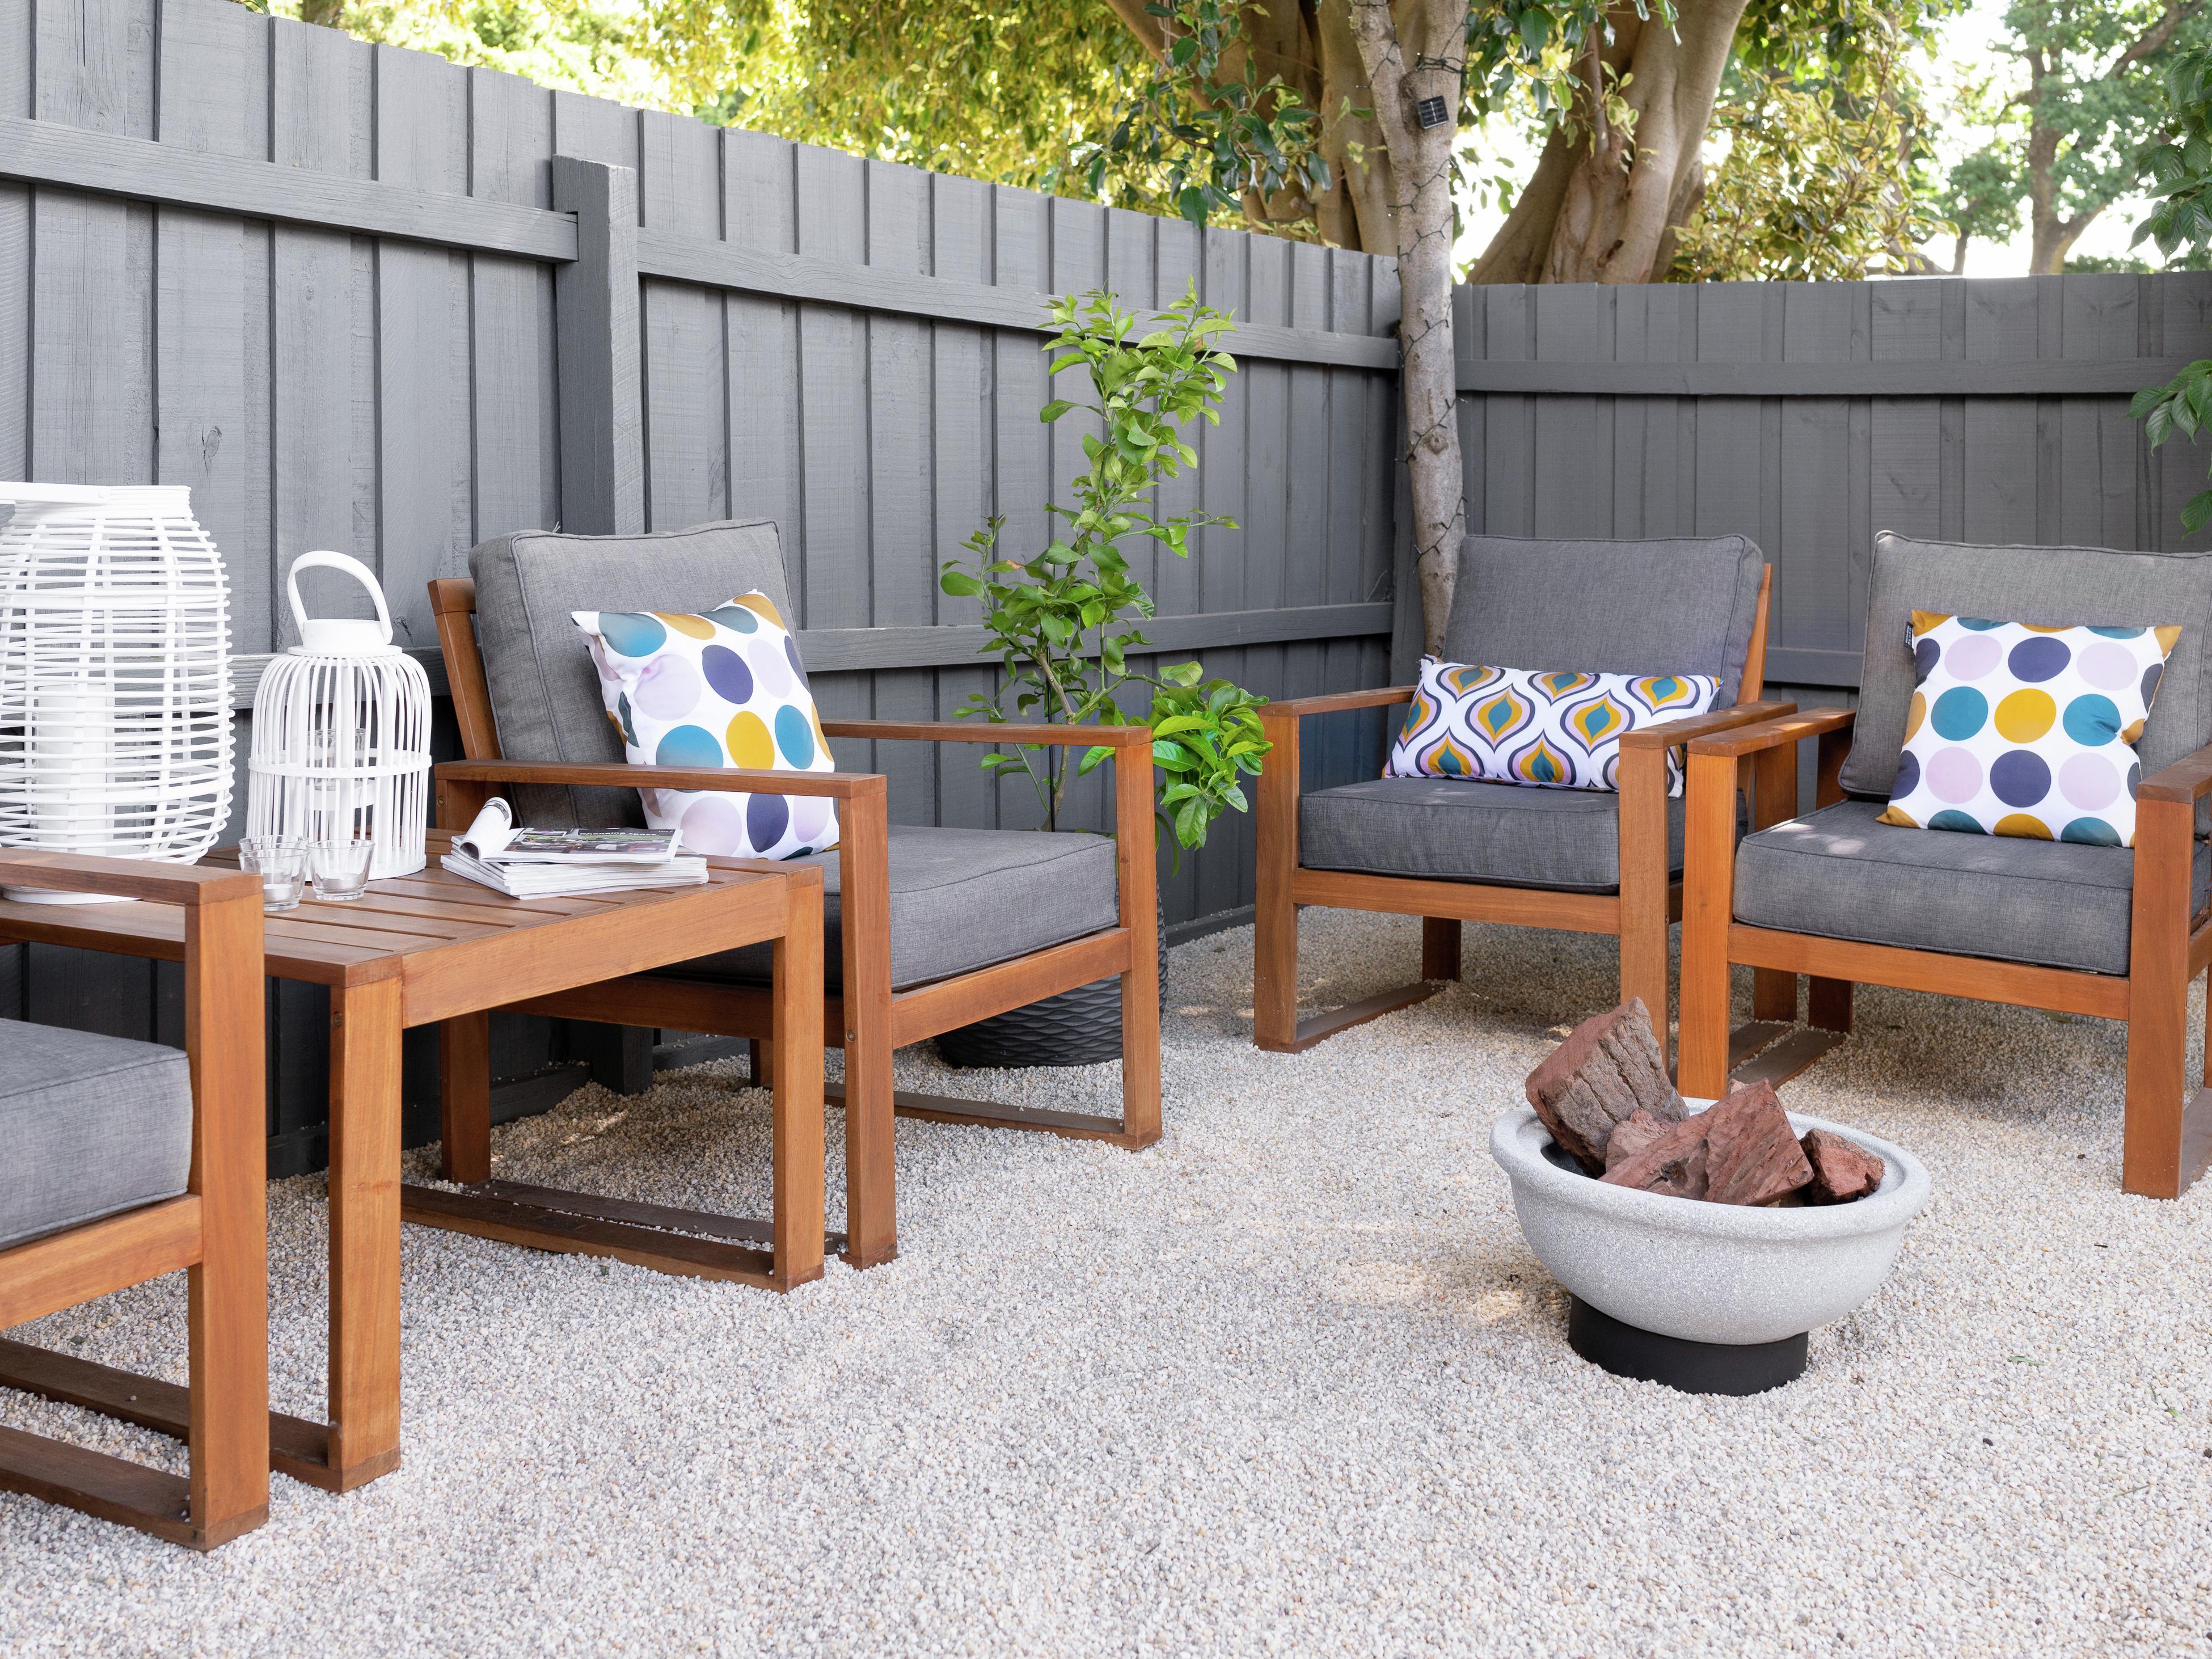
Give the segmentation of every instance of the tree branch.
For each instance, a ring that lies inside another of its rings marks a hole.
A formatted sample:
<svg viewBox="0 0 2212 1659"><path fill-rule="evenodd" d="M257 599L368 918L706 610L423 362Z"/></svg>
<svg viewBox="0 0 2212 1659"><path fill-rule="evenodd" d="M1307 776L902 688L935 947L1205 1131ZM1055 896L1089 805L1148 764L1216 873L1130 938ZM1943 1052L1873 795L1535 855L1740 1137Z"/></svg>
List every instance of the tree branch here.
<svg viewBox="0 0 2212 1659"><path fill-rule="evenodd" d="M2117 80L2129 68L2166 47L2184 23L2202 9L2203 0L2168 0L2163 13L2138 39L2122 52L2105 74L2104 79Z"/></svg>

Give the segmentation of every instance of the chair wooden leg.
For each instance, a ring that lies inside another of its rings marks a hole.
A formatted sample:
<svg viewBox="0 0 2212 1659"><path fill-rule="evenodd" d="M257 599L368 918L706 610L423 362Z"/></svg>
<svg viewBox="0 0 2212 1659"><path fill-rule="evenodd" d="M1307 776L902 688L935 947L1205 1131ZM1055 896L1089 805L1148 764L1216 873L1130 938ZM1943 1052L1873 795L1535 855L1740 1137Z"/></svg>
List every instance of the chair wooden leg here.
<svg viewBox="0 0 2212 1659"><path fill-rule="evenodd" d="M1810 978L1808 994L1808 1024L1820 1030L1846 1034L1853 1030L1854 982L1848 981L1816 977Z"/></svg>
<svg viewBox="0 0 2212 1659"><path fill-rule="evenodd" d="M1273 744L1257 785L1254 988L1254 1042L1261 1049L1291 1053L1297 1048L1297 913L1292 893L1297 856L1297 816L1298 808L1299 724L1296 718L1272 719L1262 710L1263 730Z"/></svg>
<svg viewBox="0 0 2212 1659"><path fill-rule="evenodd" d="M1754 830L1772 827L1794 815L1797 790L1796 744L1785 744L1758 753L1752 760L1752 825ZM1799 976L1780 969L1758 969L1753 970L1753 1021L1794 1024L1798 1018Z"/></svg>
<svg viewBox="0 0 2212 1659"><path fill-rule="evenodd" d="M841 821L841 913L847 1180L847 1261L858 1268L878 1265L896 1255L895 1134L887 851L887 814L881 789L847 801ZM793 1057L780 1054L775 1057L779 1073Z"/></svg>
<svg viewBox="0 0 2212 1659"><path fill-rule="evenodd" d="M1649 1013L1662 1062L1670 1050L1670 1007L1668 947L1673 899L1667 819L1668 756L1665 750L1625 750L1620 757L1618 832L1620 1000L1641 1000Z"/></svg>
<svg viewBox="0 0 2212 1659"><path fill-rule="evenodd" d="M490 1179L489 1012L477 1012L440 1022L439 1047L441 1127L441 1175L447 1182L473 1185Z"/></svg>
<svg viewBox="0 0 2212 1659"><path fill-rule="evenodd" d="M785 1290L820 1278L823 1271L824 1207L823 1063L823 921L820 887L793 884L785 934L773 946L774 1043L781 1059L773 1086L773 1277L777 1288Z"/></svg>
<svg viewBox="0 0 2212 1659"><path fill-rule="evenodd" d="M1736 764L1727 757L1691 755L1687 793L1678 1080L1683 1094L1715 1098L1726 1092L1729 1055L1729 972L1728 929L1732 913Z"/></svg>
<svg viewBox="0 0 2212 1659"><path fill-rule="evenodd" d="M1456 919L1426 917L1422 918L1422 957L1421 977L1426 981L1458 981L1462 979L1462 923Z"/></svg>
<svg viewBox="0 0 2212 1659"><path fill-rule="evenodd" d="M2177 1198L2203 1173L2212 1139L2212 1094L2185 1094L2186 1007L2193 805L2188 801L2138 800L2131 933L2129 1033L2123 1164L2123 1188L2130 1194L2162 1198Z"/></svg>
<svg viewBox="0 0 2212 1659"><path fill-rule="evenodd" d="M267 1516L270 1458L265 1194L265 1056L260 957L263 916L251 898L204 905L188 914L186 1019L196 1117L191 1187L202 1199L202 1261L187 1271L190 1380L190 1543L210 1549L261 1524Z"/></svg>
<svg viewBox="0 0 2212 1659"><path fill-rule="evenodd" d="M1129 937L1130 961L1121 977L1122 1046L1122 1127L1129 1146L1143 1146L1158 1140L1162 1132L1158 859L1153 826L1152 763L1149 749L1138 755L1119 750L1114 769L1115 797L1115 816L1119 920Z"/></svg>

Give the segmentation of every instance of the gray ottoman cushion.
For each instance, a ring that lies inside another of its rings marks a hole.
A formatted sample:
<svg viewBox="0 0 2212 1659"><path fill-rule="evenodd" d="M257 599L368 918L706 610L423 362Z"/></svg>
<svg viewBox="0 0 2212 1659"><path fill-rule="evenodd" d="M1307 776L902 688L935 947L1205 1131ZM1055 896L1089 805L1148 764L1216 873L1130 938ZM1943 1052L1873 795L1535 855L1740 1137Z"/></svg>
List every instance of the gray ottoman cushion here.
<svg viewBox="0 0 2212 1659"><path fill-rule="evenodd" d="M2212 556L2065 547L1983 546L1923 542L1884 532L1875 540L1863 659L1859 714L1840 781L1848 793L1887 800L1899 759L1916 675L1907 634L1914 609L2049 625L2179 625L2183 630L2166 667L2148 725L2137 746L2147 776L2212 741Z"/></svg>
<svg viewBox="0 0 2212 1659"><path fill-rule="evenodd" d="M571 613L575 611L706 612L746 590L765 592L791 628L797 625L790 608L776 526L767 520L711 524L647 535L592 537L544 532L518 532L480 544L469 556L477 589L477 629L502 755L515 760L620 763L624 758L621 739L608 720L595 671ZM607 827L643 824L641 804L634 790L536 788L515 791L517 819L533 827Z"/></svg>
<svg viewBox="0 0 2212 1659"><path fill-rule="evenodd" d="M1581 541L1470 537L1463 543L1455 599L1445 636L1444 656L1449 661L1545 671L1711 674L1721 678L1717 708L1736 702L1765 558L1747 538L1733 536L1632 541Z"/></svg>
<svg viewBox="0 0 2212 1659"><path fill-rule="evenodd" d="M1117 926L1119 917L1115 842L1103 836L950 829L893 824L887 842L892 986L904 990ZM672 976L764 984L770 979L771 946L761 945L697 959L663 970ZM833 852L790 862L812 862L824 869L825 975L830 989L842 989L842 913L838 855Z"/></svg>
<svg viewBox="0 0 2212 1659"><path fill-rule="evenodd" d="M1791 932L2115 975L2128 972L2132 908L2133 850L1879 824L1881 802L1848 800L1747 837L1739 847L1734 912L1739 922ZM2212 889L2212 854L2200 843L2193 863L2191 912L2201 911Z"/></svg>
<svg viewBox="0 0 2212 1659"><path fill-rule="evenodd" d="M175 1195L186 1190L191 1161L191 1099L187 1056L172 1048L70 1030L0 1019L0 1248Z"/></svg>
<svg viewBox="0 0 2212 1659"><path fill-rule="evenodd" d="M1299 862L1306 867L1460 880L1565 890L1613 891L1620 886L1618 795L1612 793L1554 789L1444 779L1382 778L1304 794L1299 803ZM1683 800L1668 799L1669 868L1680 871L1683 856Z"/></svg>

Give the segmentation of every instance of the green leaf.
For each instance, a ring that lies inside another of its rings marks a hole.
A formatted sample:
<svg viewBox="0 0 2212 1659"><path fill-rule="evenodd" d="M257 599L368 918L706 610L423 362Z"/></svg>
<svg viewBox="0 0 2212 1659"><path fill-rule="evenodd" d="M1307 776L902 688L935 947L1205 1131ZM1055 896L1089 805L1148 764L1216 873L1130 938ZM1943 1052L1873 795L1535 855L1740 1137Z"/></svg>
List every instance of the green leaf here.
<svg viewBox="0 0 2212 1659"><path fill-rule="evenodd" d="M1072 401L1067 399L1055 399L1045 404L1040 411L1039 419L1042 424L1055 422L1074 406Z"/></svg>

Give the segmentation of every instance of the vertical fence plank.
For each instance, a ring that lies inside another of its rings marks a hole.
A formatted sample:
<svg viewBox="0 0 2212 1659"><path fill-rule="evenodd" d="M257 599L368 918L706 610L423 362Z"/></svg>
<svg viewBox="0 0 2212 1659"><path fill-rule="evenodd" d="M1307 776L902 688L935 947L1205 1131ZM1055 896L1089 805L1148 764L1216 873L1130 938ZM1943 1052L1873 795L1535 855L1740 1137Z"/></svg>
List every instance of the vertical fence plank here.
<svg viewBox="0 0 2212 1659"><path fill-rule="evenodd" d="M234 649L261 651L270 636L268 584L258 579L247 515L246 228L235 217L167 206L156 209L156 477L190 487L194 515L222 550L229 580ZM168 0L161 16L159 141L188 151L259 159L267 143L266 19L222 0Z"/></svg>
<svg viewBox="0 0 2212 1659"><path fill-rule="evenodd" d="M992 472L994 340L990 331L940 322L930 331L930 481L933 617L941 623L974 623L982 615L980 599L944 594L934 588L935 570L950 559L968 557L962 545L995 511ZM939 277L981 284L992 281L992 190L982 183L944 174L930 175L930 269ZM979 763L985 750L961 744L943 749L937 754L938 822L963 827L988 827L994 820L994 791ZM948 720L974 694L990 695L995 678L991 667L940 668L934 675L935 713Z"/></svg>
<svg viewBox="0 0 2212 1659"><path fill-rule="evenodd" d="M721 295L695 285L647 279L641 288L647 526L656 530L677 529L726 516L728 441L724 376L726 371ZM643 226L656 232L712 240L721 237L720 134L698 121L648 111L641 117L640 192Z"/></svg>
<svg viewBox="0 0 2212 1659"><path fill-rule="evenodd" d="M2039 540L2036 404L2028 399L1969 397L1964 404L1963 536L1968 541L1990 544L2030 543ZM2033 360L2039 352L2040 297L2035 278L1971 281L1966 283L1966 360L1972 362Z"/></svg>
<svg viewBox="0 0 2212 1659"><path fill-rule="evenodd" d="M1773 604L1775 646L1803 649L1848 651L1856 574L1868 550L1854 544L1852 404L1846 399L1795 398L1780 400L1779 536L1765 549L1778 570ZM1862 319L1862 284L1795 283L1783 287L1784 361L1810 364L1863 360L1871 344Z"/></svg>
<svg viewBox="0 0 2212 1659"><path fill-rule="evenodd" d="M869 513L866 544L871 623L877 626L927 626L934 617L929 439L930 326L916 319L874 313L866 319L866 447ZM866 167L866 257L868 266L910 275L927 271L928 253L928 176L913 168L870 161ZM901 742L878 747L877 766L886 775L891 822L927 824L938 822L938 745ZM928 720L935 712L934 674L927 669L897 669L872 675L872 713L884 720ZM955 745L943 754L947 763L973 758Z"/></svg>
<svg viewBox="0 0 2212 1659"><path fill-rule="evenodd" d="M2053 538L2067 544L2123 547L2133 538L2136 519L2136 430L2127 414L2127 398L2063 398L2057 411L2058 433L2053 479L2060 495ZM2138 279L2131 274L2079 275L2061 286L2062 355L2069 360L2106 360L2136 355L2139 333Z"/></svg>
<svg viewBox="0 0 2212 1659"><path fill-rule="evenodd" d="M272 593L291 559L313 548L337 550L375 564L378 537L374 250L371 242L343 233L284 225L274 231L271 331L274 344ZM273 158L282 166L359 178L369 176L372 144L371 48L332 30L272 18L271 102ZM277 606L273 636L279 646L297 641L290 615Z"/></svg>
<svg viewBox="0 0 2212 1659"><path fill-rule="evenodd" d="M471 426L473 498L469 535L472 543L520 529L554 527L560 517L556 362L555 356L554 280L551 270L533 261L489 253L470 255L471 376L475 392ZM550 208L553 110L550 94L519 77L482 68L470 70L470 192L488 201Z"/></svg>
<svg viewBox="0 0 2212 1659"><path fill-rule="evenodd" d="M805 416L805 390L799 379L797 304L769 296L733 293L726 296L726 380L730 410L727 466L731 516L742 520L768 518L777 524L789 587L794 597L800 592L806 544L798 437ZM738 246L779 254L797 252L793 146L782 139L733 131L724 134L725 237Z"/></svg>
<svg viewBox="0 0 2212 1659"><path fill-rule="evenodd" d="M469 276L466 256L385 238L377 246L376 333L380 398L392 416L378 423L380 568L398 642L414 646L435 645L426 585L432 577L457 568L471 540ZM401 185L459 195L469 190L467 72L425 54L376 47L376 176Z"/></svg>

